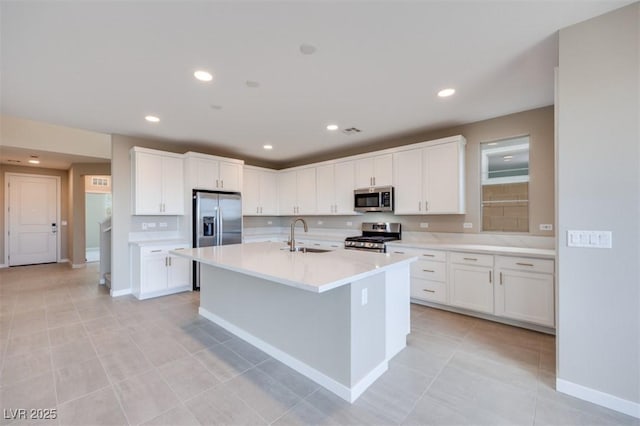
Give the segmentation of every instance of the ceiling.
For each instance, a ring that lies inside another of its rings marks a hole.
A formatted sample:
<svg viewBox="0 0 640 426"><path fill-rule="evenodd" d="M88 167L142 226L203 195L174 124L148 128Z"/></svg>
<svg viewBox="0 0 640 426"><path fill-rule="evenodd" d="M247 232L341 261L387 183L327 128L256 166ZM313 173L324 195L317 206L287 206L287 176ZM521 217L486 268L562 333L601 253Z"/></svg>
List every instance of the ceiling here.
<svg viewBox="0 0 640 426"><path fill-rule="evenodd" d="M85 156L65 154L48 151L44 151L4 146L0 146L0 163L10 165L44 168L66 170L70 168L73 163L109 163L108 159ZM41 162L37 164L30 164L28 160L37 160Z"/></svg>
<svg viewBox="0 0 640 426"><path fill-rule="evenodd" d="M275 163L357 147L402 135L471 122L553 104L554 69L558 61L557 30L628 4L633 1L338 1L228 1L158 2L154 1L50 2L4 0L0 3L1 69L1 110L3 114L94 131L189 142ZM193 78L195 69L209 70L215 78L206 84ZM449 86L457 90L450 98L439 98L435 93ZM308 55L300 51L303 44L315 47L315 53ZM154 124L143 120L149 113L162 119ZM340 131L352 126L362 130L348 135ZM336 132L325 130L331 122L340 126ZM262 150L265 144L274 145L271 151Z"/></svg>

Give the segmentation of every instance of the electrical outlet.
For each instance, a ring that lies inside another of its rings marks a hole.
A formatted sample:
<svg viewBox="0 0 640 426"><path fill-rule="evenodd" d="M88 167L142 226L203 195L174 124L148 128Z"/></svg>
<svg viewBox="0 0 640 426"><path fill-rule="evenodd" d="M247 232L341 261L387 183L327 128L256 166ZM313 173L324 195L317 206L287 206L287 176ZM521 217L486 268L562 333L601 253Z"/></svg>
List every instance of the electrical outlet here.
<svg viewBox="0 0 640 426"><path fill-rule="evenodd" d="M346 224L346 226L351 226L354 224L350 221L347 221Z"/></svg>
<svg viewBox="0 0 640 426"><path fill-rule="evenodd" d="M268 226L269 225L272 225L274 223L271 221L267 221Z"/></svg>
<svg viewBox="0 0 640 426"><path fill-rule="evenodd" d="M147 230L148 226L148 224L143 222L142 225L142 230Z"/></svg>
<svg viewBox="0 0 640 426"><path fill-rule="evenodd" d="M368 290L367 288L363 288L361 294L361 305L363 306L367 305L368 301Z"/></svg>
<svg viewBox="0 0 640 426"><path fill-rule="evenodd" d="M552 231L553 229L553 225L551 224L540 224L539 226L539 230L542 231Z"/></svg>
<svg viewBox="0 0 640 426"><path fill-rule="evenodd" d="M156 227L156 223L154 222L149 222L151 223L147 223L147 228L154 228Z"/></svg>
<svg viewBox="0 0 640 426"><path fill-rule="evenodd" d="M160 222L159 225L160 228L165 228L169 225L165 222Z"/></svg>
<svg viewBox="0 0 640 426"><path fill-rule="evenodd" d="M420 224L420 228L428 228L429 224L425 222L421 222Z"/></svg>
<svg viewBox="0 0 640 426"><path fill-rule="evenodd" d="M465 222L464 224L463 222L463 228L465 229L469 229L473 228L473 224L469 222Z"/></svg>
<svg viewBox="0 0 640 426"><path fill-rule="evenodd" d="M317 225L323 225L323 221L317 221Z"/></svg>

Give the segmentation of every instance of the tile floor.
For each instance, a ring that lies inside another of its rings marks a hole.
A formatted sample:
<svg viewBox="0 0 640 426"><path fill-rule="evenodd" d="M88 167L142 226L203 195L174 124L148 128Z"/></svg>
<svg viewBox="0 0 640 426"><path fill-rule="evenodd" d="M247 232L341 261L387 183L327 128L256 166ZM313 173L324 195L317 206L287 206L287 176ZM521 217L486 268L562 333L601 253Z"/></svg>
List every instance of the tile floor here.
<svg viewBox="0 0 640 426"><path fill-rule="evenodd" d="M0 269L0 404L4 412L0 424L11 424L9 409L57 408L57 420L31 422L37 424L84 425L196 425L201 424L252 425L270 424L279 425L466 425L640 425L636 419L554 392L554 337L420 306L412 306L412 329L407 348L392 360L389 370L352 406L243 341L197 315L199 293L185 293L141 302L132 297L110 298L105 288L97 285L97 264L89 264L86 269L72 270L66 265L46 265Z"/></svg>

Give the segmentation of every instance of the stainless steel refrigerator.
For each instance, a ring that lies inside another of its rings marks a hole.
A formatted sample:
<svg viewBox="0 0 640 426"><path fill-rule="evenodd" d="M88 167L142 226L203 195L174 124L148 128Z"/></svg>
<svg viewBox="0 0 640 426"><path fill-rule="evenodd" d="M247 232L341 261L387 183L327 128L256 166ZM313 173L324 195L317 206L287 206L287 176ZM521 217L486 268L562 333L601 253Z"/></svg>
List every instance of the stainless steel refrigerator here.
<svg viewBox="0 0 640 426"><path fill-rule="evenodd" d="M241 194L234 192L226 192L193 190L193 208L192 212L193 224L193 248L231 244L238 244L242 242L242 213ZM194 262L193 273L193 290L200 290L200 262Z"/></svg>

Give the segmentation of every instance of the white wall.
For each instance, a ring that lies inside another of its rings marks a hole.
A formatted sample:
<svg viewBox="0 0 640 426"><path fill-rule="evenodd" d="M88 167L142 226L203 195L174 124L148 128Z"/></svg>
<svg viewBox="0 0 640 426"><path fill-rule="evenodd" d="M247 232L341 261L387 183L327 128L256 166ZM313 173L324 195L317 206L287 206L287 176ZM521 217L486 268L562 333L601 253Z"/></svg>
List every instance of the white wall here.
<svg viewBox="0 0 640 426"><path fill-rule="evenodd" d="M559 103L557 154L558 236L558 363L557 380L558 390L640 417L640 65L640 2L562 30L560 36L558 95ZM613 233L613 249L567 248L567 230L607 230Z"/></svg>

